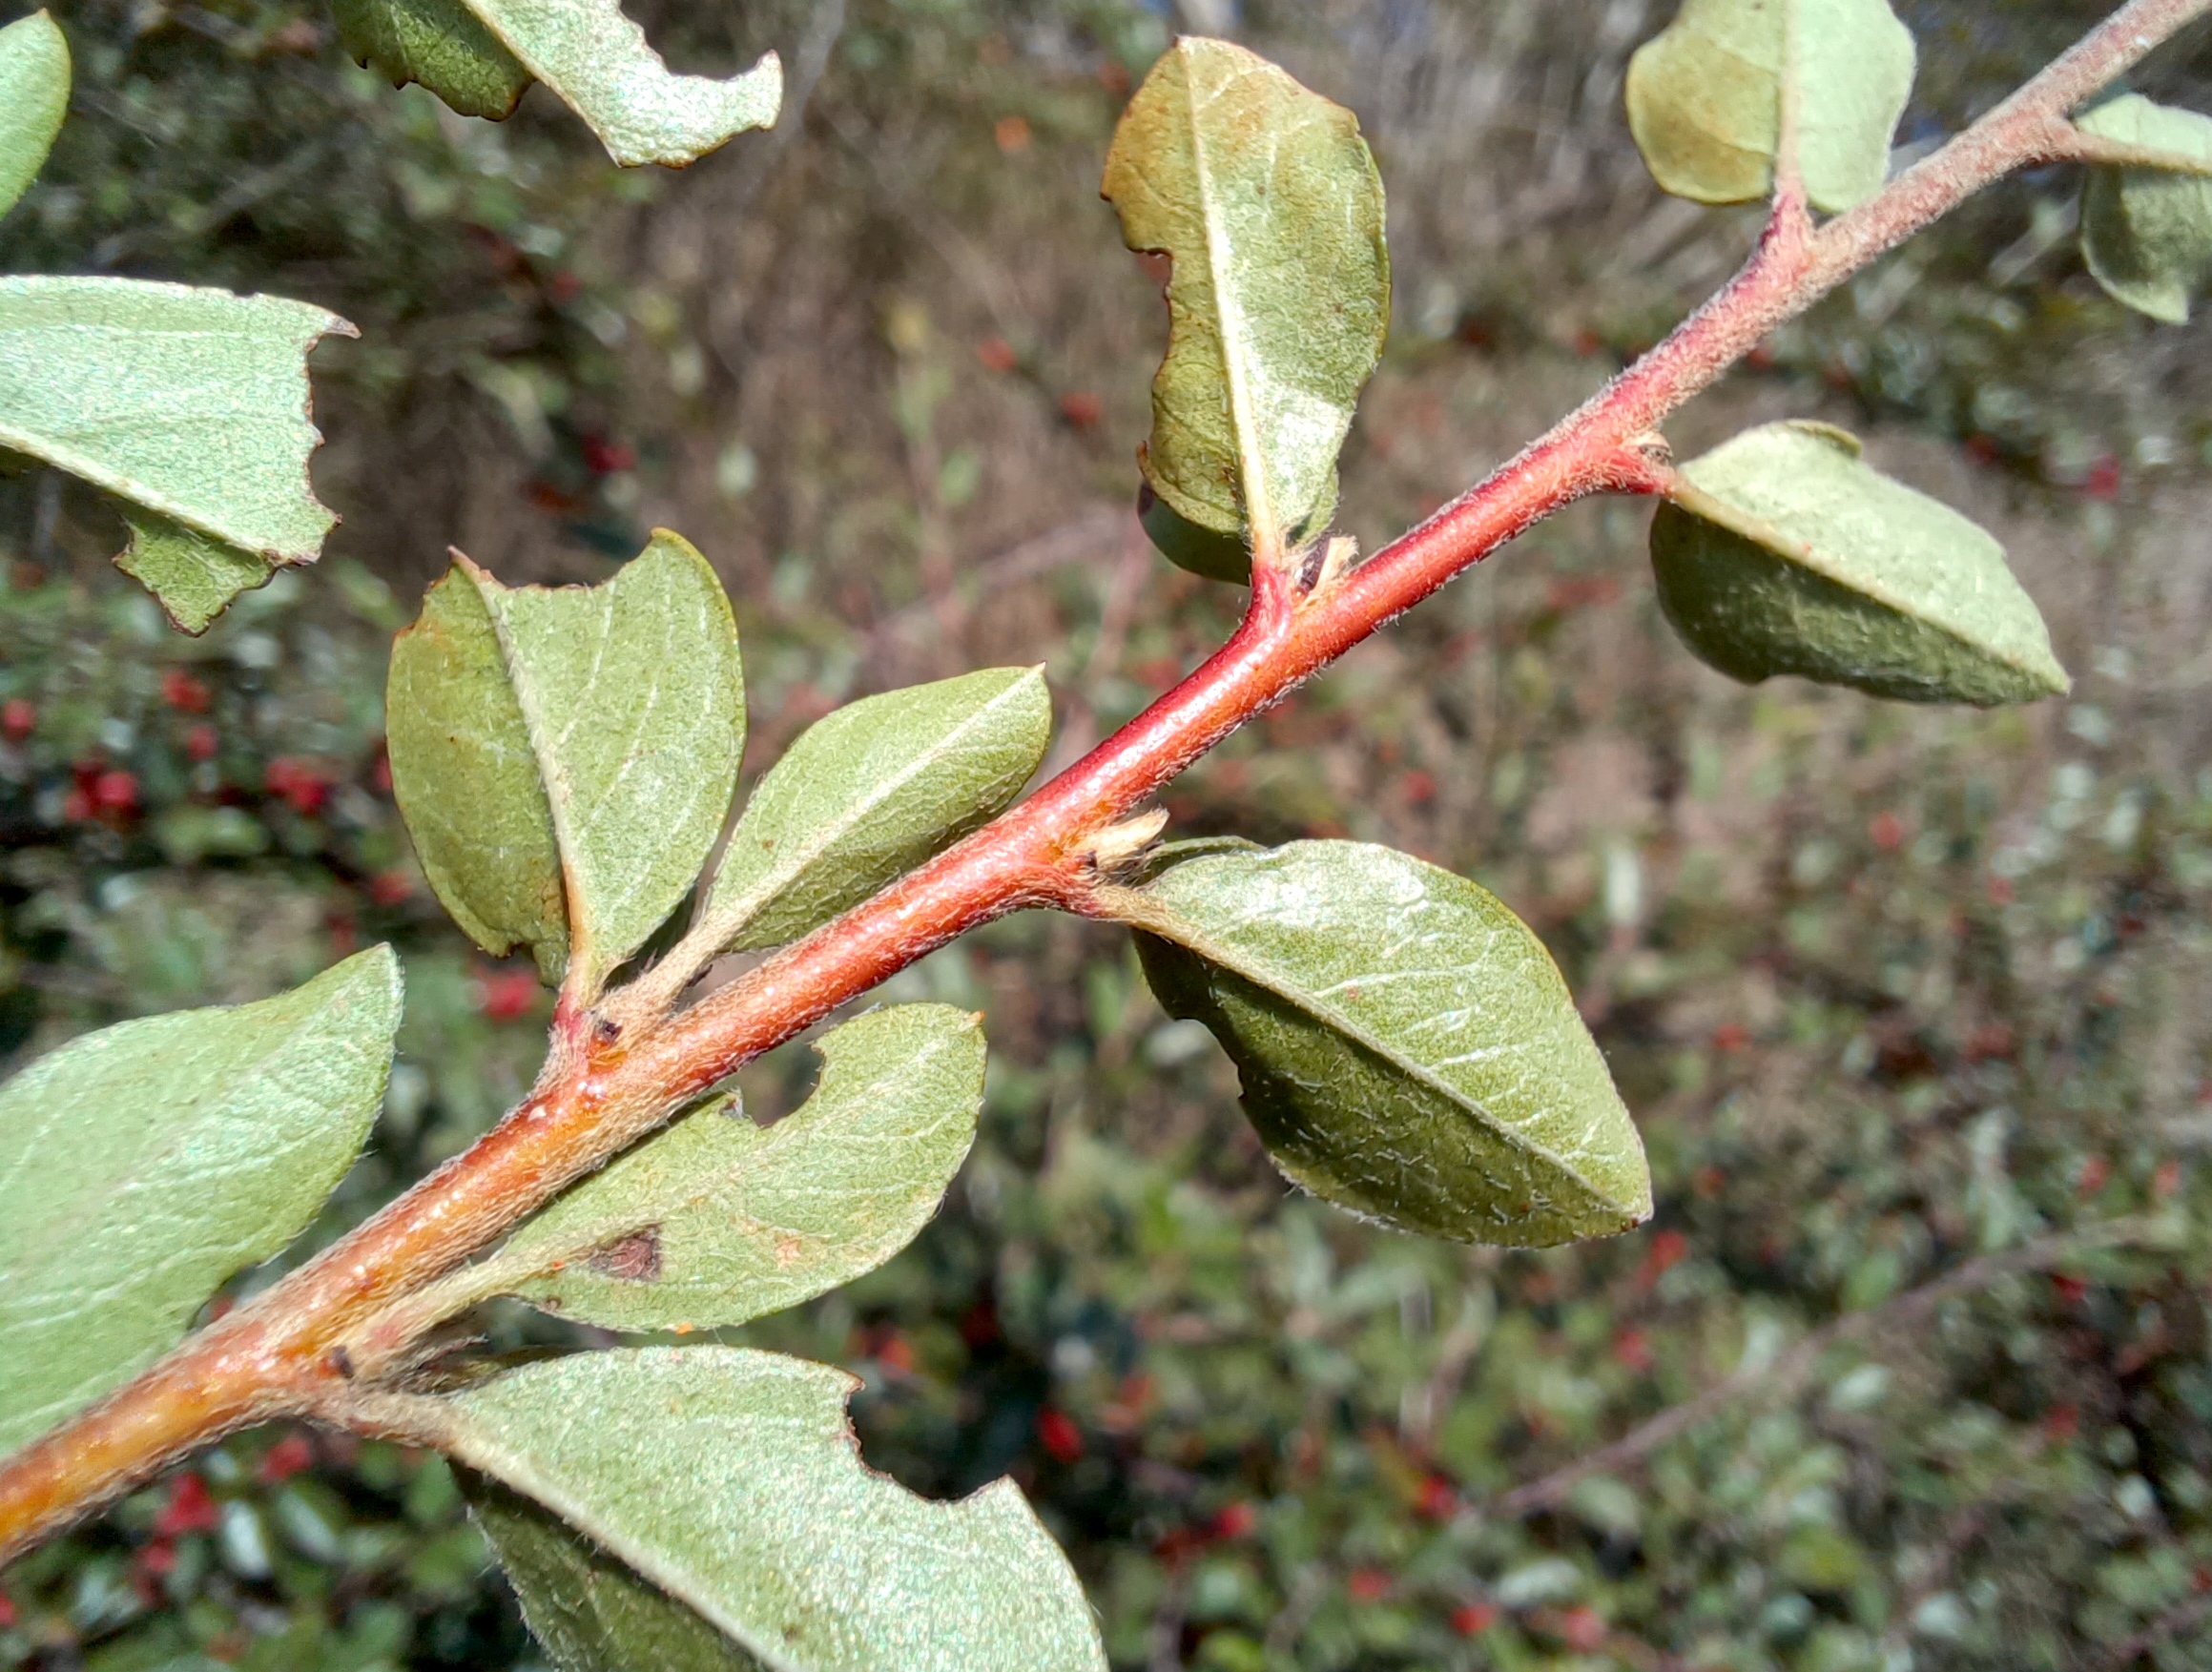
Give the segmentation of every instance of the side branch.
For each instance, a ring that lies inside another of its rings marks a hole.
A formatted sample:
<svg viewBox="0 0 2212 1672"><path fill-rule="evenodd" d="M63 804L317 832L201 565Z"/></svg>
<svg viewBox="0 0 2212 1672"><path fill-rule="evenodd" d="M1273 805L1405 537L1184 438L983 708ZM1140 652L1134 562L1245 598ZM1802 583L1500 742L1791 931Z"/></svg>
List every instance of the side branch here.
<svg viewBox="0 0 2212 1672"><path fill-rule="evenodd" d="M2212 0L2134 0L2021 91L1857 210L1816 230L1788 190L1749 262L1729 285L1589 403L1467 494L1362 564L1300 598L1287 573L1257 565L1251 608L1236 634L1196 671L1030 799L867 901L685 1011L587 1015L565 1005L539 1087L491 1133L283 1282L198 1334L109 1399L0 1464L0 1563L192 1450L249 1423L294 1413L374 1427L365 1387L379 1370L403 1361L409 1330L392 1306L487 1247L539 1207L744 1064L958 935L1024 906L1091 910L1093 839L1217 743L1392 618L1548 515L1593 492L1660 493L1667 481L1658 424L1787 320L1892 246L2009 170L2043 159L2067 112L2212 5Z"/></svg>

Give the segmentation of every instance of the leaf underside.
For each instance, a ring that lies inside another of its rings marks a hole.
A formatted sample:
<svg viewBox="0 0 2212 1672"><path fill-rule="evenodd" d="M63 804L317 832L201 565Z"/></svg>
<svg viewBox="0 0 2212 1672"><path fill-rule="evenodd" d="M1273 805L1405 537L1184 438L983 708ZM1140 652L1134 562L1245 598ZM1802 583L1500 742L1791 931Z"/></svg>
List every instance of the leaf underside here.
<svg viewBox="0 0 2212 1672"><path fill-rule="evenodd" d="M1721 204L1761 200L1772 192L1785 83L1785 36L1788 9L1794 5L1800 36L1795 52L1799 169L1812 206L1838 214L1872 196L1884 183L1892 139L1912 90L1915 68L1913 37L1884 0L1685 0L1672 24L1633 54L1624 92L1632 135L1662 189L1697 201Z"/></svg>
<svg viewBox="0 0 2212 1672"><path fill-rule="evenodd" d="M1898 700L1988 705L2036 700L2069 689L2037 609L2010 571L1997 542L1958 513L1864 464L1854 439L1822 424L1780 423L1747 431L1681 469L1695 492L1685 503L1663 505L1652 525L1651 545L1662 609L1694 652L1720 671L1747 682L1789 672Z"/></svg>
<svg viewBox="0 0 2212 1672"><path fill-rule="evenodd" d="M2212 275L2212 178L2149 169L2098 166L2086 170L2080 214L2081 244L2085 263L2099 284L2119 301L2164 323L2182 323ZM2163 107L2136 94L2121 94L2077 118L2078 127L2099 137L2212 162L2212 118L2188 111Z"/></svg>
<svg viewBox="0 0 2212 1672"><path fill-rule="evenodd" d="M794 940L868 897L1009 806L1041 763L1050 740L1051 706L1041 669L996 669L866 698L838 709L804 732L754 791L727 848L708 898L707 919L724 926L718 939L745 950Z"/></svg>
<svg viewBox="0 0 2212 1672"><path fill-rule="evenodd" d="M65 37L46 10L38 10L0 30L0 217L12 207L38 174L66 116L72 70Z"/></svg>
<svg viewBox="0 0 2212 1672"><path fill-rule="evenodd" d="M1012 1484L1003 1480L956 1504L927 1502L862 1466L843 1405L858 1382L838 1370L737 1348L593 1352L526 1367L444 1402L451 1421L444 1442L464 1461L548 1508L622 1563L678 1599L776 1672L1104 1672L1106 1663L1088 1606L1069 1567Z"/></svg>
<svg viewBox="0 0 2212 1672"><path fill-rule="evenodd" d="M397 87L418 82L458 114L499 121L510 116L532 79L529 72L461 0L333 0L341 40L357 61L380 71Z"/></svg>
<svg viewBox="0 0 2212 1672"><path fill-rule="evenodd" d="M1175 516L1200 528L1276 553L1321 529L1334 509L1336 462L1361 388L1377 362L1388 326L1389 280L1382 185L1354 116L1249 52L1229 42L1185 37L1165 53L1125 111L1110 149L1101 191L1116 206L1128 247L1171 256L1169 347L1152 386L1153 426L1140 459L1147 485Z"/></svg>
<svg viewBox="0 0 2212 1672"><path fill-rule="evenodd" d="M401 1006L400 965L387 947L362 952L299 989L260 1002L130 1021L68 1042L0 1087L0 1455L8 1452L113 1388L180 1338L196 1309L236 1271L276 1254L303 1228L353 1162L381 1104Z"/></svg>
<svg viewBox="0 0 2212 1672"><path fill-rule="evenodd" d="M1474 882L1386 848L1342 841L1303 841L1273 851L1207 853L1168 867L1144 890L1139 951L1150 985L1172 1015L1204 1021L1238 1063L1248 1114L1285 1174L1321 1197L1400 1228L1473 1242L1536 1247L1626 1229L1650 1214L1650 1186L1640 1141L1551 957L1528 927Z"/></svg>
<svg viewBox="0 0 2212 1672"><path fill-rule="evenodd" d="M500 1257L541 1272L512 1291L549 1311L604 1328L637 1331L733 1325L797 1304L872 1270L906 1246L934 1214L972 1142L982 1099L985 1046L977 1018L949 1006L920 1003L868 1012L817 1042L824 1064L817 1088L799 1109L765 1131L725 1101L695 1112L576 1187L519 1229Z"/></svg>

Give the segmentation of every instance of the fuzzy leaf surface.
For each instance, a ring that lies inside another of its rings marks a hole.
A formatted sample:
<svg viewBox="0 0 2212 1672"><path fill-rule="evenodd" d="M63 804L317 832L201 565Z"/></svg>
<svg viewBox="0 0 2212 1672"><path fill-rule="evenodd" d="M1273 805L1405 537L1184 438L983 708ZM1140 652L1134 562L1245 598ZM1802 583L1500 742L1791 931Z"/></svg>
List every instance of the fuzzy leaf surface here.
<svg viewBox="0 0 2212 1672"><path fill-rule="evenodd" d="M798 1110L764 1131L730 1102L717 1102L693 1114L574 1188L519 1230L498 1258L538 1272L511 1291L548 1311L606 1328L634 1331L733 1325L797 1304L870 1271L902 1249L933 1216L972 1143L982 1100L985 1050L978 1018L947 1005L917 1003L863 1014L817 1041L823 1066L817 1088Z"/></svg>
<svg viewBox="0 0 2212 1672"><path fill-rule="evenodd" d="M749 72L725 79L672 73L616 0L465 0L470 10L528 72L547 85L592 129L615 162L626 167L655 163L681 168L744 131L773 126L780 108L782 78L777 55L767 52Z"/></svg>
<svg viewBox="0 0 2212 1672"><path fill-rule="evenodd" d="M307 1225L354 1161L381 1104L401 1008L401 967L387 946L363 951L295 991L238 1007L192 1010L123 1022L68 1042L0 1087L0 1455L13 1449L119 1384L180 1338L196 1309L236 1271L275 1255Z"/></svg>
<svg viewBox="0 0 2212 1672"><path fill-rule="evenodd" d="M559 852L548 800L527 727L484 593L472 572L457 565L428 590L419 619L397 636L389 664L386 701L387 751L396 799L426 878L447 911L477 944L498 957L519 944L531 950L548 981L557 981L567 963L569 943Z"/></svg>
<svg viewBox="0 0 2212 1672"><path fill-rule="evenodd" d="M1659 185L1671 194L1709 204L1760 201L1773 190L1786 76L1785 32L1792 6L1799 34L1793 58L1800 171L1813 207L1837 214L1871 197L1884 182L1892 135L1910 95L1917 62L1913 38L1884 0L1685 0L1673 23L1633 54L1625 82L1630 132Z"/></svg>
<svg viewBox="0 0 2212 1672"><path fill-rule="evenodd" d="M1650 1215L1650 1186L1641 1142L1551 957L1533 932L1483 888L1390 848L1342 841L1302 841L1271 851L1213 851L1167 867L1138 897L1139 952L1149 984L1171 1015L1204 1021L1239 1065L1246 1109L1282 1171L1315 1195L1400 1228L1473 1242L1536 1247L1626 1229Z"/></svg>
<svg viewBox="0 0 2212 1672"><path fill-rule="evenodd" d="M588 1352L520 1369L446 1402L450 1429L441 1441L463 1460L545 1505L638 1574L683 1600L775 1672L1104 1672L1106 1662L1087 1604L1070 1569L1013 1484L1003 1479L957 1503L930 1503L863 1467L843 1407L858 1381L837 1369L754 1351L702 1347Z"/></svg>
<svg viewBox="0 0 2212 1672"><path fill-rule="evenodd" d="M510 115L532 79L529 72L485 24L459 0L333 0L341 42L356 61L382 72L396 88L416 81L460 114L500 121Z"/></svg>
<svg viewBox="0 0 2212 1672"><path fill-rule="evenodd" d="M558 1672L759 1672L764 1665L692 1609L652 1585L530 1500L471 1472L465 1485L478 1524L515 1590L527 1625Z"/></svg>
<svg viewBox="0 0 2212 1672"><path fill-rule="evenodd" d="M66 115L72 70L66 39L48 12L42 9L0 30L0 216L12 207L38 174Z"/></svg>
<svg viewBox="0 0 2212 1672"><path fill-rule="evenodd" d="M606 973L637 949L690 890L726 817L742 751L745 709L734 617L712 568L688 543L662 529L640 556L598 588L508 588L463 558L433 590L421 620L395 645L386 716L395 792L433 886L465 930L491 952L528 944L550 978L570 959L581 964L584 997L595 994Z"/></svg>
<svg viewBox="0 0 2212 1672"><path fill-rule="evenodd" d="M313 562L336 518L313 497L306 464L320 437L310 421L305 355L325 333L352 334L353 327L321 309L284 299L120 279L0 277L0 446L41 460L105 489L123 501L272 566ZM182 590L198 599L206 579L194 571ZM174 566L146 562L147 572L166 576ZM172 612L189 612L198 606L178 602Z"/></svg>
<svg viewBox="0 0 2212 1672"><path fill-rule="evenodd" d="M2091 273L2115 299L2164 323L2185 322L2193 300L2212 276L2212 178L2143 168L2097 166L2086 170L2080 217L2082 254ZM2194 112L2165 107L2131 93L2113 99L2077 118L2078 128L2098 136L2212 162L2212 119Z"/></svg>
<svg viewBox="0 0 2212 1672"><path fill-rule="evenodd" d="M755 788L728 845L709 897L709 919L728 926L723 941L740 948L769 947L796 939L871 895L1007 807L1043 760L1050 739L1051 707L1041 668L990 670L858 700L829 714L803 733Z"/></svg>
<svg viewBox="0 0 2212 1672"><path fill-rule="evenodd" d="M121 509L132 538L124 552L116 558L116 566L156 596L173 624L187 634L201 634L239 593L265 584L279 567L275 561L218 540L155 512L126 505Z"/></svg>
<svg viewBox="0 0 2212 1672"><path fill-rule="evenodd" d="M1169 346L1152 386L1153 426L1140 462L1159 501L1188 523L1275 552L1324 526L1335 505L1335 465L1360 390L1377 362L1389 323L1389 273L1381 181L1354 115L1244 49L1224 41L1182 37L1162 56L1125 111L1109 152L1101 191L1117 208L1127 246L1171 256Z"/></svg>
<svg viewBox="0 0 2212 1672"><path fill-rule="evenodd" d="M1681 468L1692 491L1661 506L1652 525L1651 547L1662 609L1691 650L1712 667L1747 682L1790 673L1898 700L1989 705L2034 700L2070 689L2037 609L2013 575L1995 539L1958 513L1865 464L1852 436L1820 423L1783 423L1747 431Z"/></svg>

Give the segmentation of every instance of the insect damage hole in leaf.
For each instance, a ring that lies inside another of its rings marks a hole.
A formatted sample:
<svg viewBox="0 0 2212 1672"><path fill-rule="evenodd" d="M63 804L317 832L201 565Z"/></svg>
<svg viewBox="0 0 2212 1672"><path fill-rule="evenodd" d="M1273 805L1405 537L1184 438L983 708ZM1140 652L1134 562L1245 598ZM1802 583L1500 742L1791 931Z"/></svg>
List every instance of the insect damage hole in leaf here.
<svg viewBox="0 0 2212 1672"><path fill-rule="evenodd" d="M1632 55L1624 93L1631 134L1658 184L1668 193L1714 205L1756 201L1772 192L1786 96L1795 99L1798 169L1813 207L1837 214L1869 199L1884 184L1892 135L1910 96L1917 60L1912 36L1884 0L1684 0L1674 21Z"/></svg>
<svg viewBox="0 0 2212 1672"><path fill-rule="evenodd" d="M1224 41L1182 37L1161 57L1122 115L1106 162L1101 193L1115 205L1129 248L1169 256L1170 344L1152 386L1153 425L1139 460L1149 495L1145 525L1167 556L1198 572L1237 579L1250 568L1245 544L1271 564L1325 526L1336 505L1336 464L1361 389L1377 363L1388 326L1390 291L1382 185L1354 116L1244 49Z"/></svg>
<svg viewBox="0 0 2212 1672"><path fill-rule="evenodd" d="M1167 865L1145 888L1118 897L1152 989L1171 1015L1205 1022L1239 1066L1247 1112L1282 1171L1319 1197L1399 1228L1472 1242L1535 1247L1624 1230L1649 1217L1652 1197L1641 1142L1551 957L1532 931L1485 890L1451 873L1386 848L1345 841L1303 841L1272 851L1207 851Z"/></svg>
<svg viewBox="0 0 2212 1672"><path fill-rule="evenodd" d="M1785 422L1746 432L1680 469L1682 487L1654 515L1650 547L1663 611L1694 653L1718 670L1748 683L1787 672L1898 700L1988 705L2031 701L2069 690L2038 610L2010 570L1997 541L1957 512L1865 464L1856 439L1827 424Z"/></svg>

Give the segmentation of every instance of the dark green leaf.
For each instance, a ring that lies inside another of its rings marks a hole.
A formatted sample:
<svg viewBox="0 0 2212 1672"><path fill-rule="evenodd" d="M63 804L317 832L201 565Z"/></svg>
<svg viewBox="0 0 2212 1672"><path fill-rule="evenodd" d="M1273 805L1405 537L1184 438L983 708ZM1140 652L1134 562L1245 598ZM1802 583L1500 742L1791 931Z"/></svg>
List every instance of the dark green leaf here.
<svg viewBox="0 0 2212 1672"><path fill-rule="evenodd" d="M78 1039L31 1065L0 1090L0 1454L12 1449L118 1384L180 1338L194 1312L235 1271L275 1255L304 1228L353 1162L381 1104L401 1006L400 964L387 947L362 952L291 993L229 1009L201 1009L128 1022Z"/></svg>
<svg viewBox="0 0 2212 1672"><path fill-rule="evenodd" d="M558 1672L761 1672L763 1665L692 1609L658 1589L527 1498L468 1471L465 1481L472 1508L502 1567L513 1584L526 1622Z"/></svg>
<svg viewBox="0 0 2212 1672"><path fill-rule="evenodd" d="M956 1504L928 1503L862 1466L843 1408L858 1380L831 1368L736 1348L592 1352L524 1368L444 1403L450 1424L440 1441L462 1459L544 1504L636 1573L673 1595L777 1672L1103 1672L1106 1664L1089 1610L1072 1572L1011 1483L1003 1480Z"/></svg>
<svg viewBox="0 0 2212 1672"><path fill-rule="evenodd" d="M978 1019L947 1005L901 1005L862 1015L817 1042L824 1064L817 1090L797 1111L764 1131L734 1104L720 1101L697 1111L575 1188L523 1228L486 1268L523 1275L510 1290L545 1308L602 1327L634 1331L732 1325L799 1303L873 1269L906 1246L933 1215L972 1143L983 1094L984 1044Z"/></svg>
<svg viewBox="0 0 2212 1672"><path fill-rule="evenodd" d="M770 127L779 112L782 85L779 59L771 52L742 74L726 79L672 74L616 0L465 0L468 8L525 68L587 121L617 164L685 166L744 130Z"/></svg>
<svg viewBox="0 0 2212 1672"><path fill-rule="evenodd" d="M2174 324L2187 320L2192 300L2212 275L2212 178L2147 168L2098 166L2086 171L2080 217L2082 253L2091 273L2113 298L2151 318ZM2193 112L2160 106L2139 95L2126 93L2078 117L2078 127L2102 139L2181 155L2212 165L2212 119Z"/></svg>
<svg viewBox="0 0 2212 1672"><path fill-rule="evenodd" d="M465 930L492 952L527 943L549 974L573 958L587 1002L609 971L638 949L691 888L726 818L742 748L745 711L735 628L727 600L707 562L681 538L661 530L639 557L599 588L507 588L463 558L432 592L421 621L394 646L387 720L394 788L432 885Z"/></svg>
<svg viewBox="0 0 2212 1672"><path fill-rule="evenodd" d="M1828 425L1786 423L1747 431L1681 469L1690 488L1658 510L1650 545L1663 609L1691 650L1718 670L1748 682L1786 672L1901 700L1994 704L2033 700L2069 689L2037 609L2012 574L1995 539L1957 513L1864 464L1855 439Z"/></svg>
<svg viewBox="0 0 2212 1672"><path fill-rule="evenodd" d="M1270 852L1217 852L1173 865L1127 900L1147 977L1169 1013L1205 1022L1239 1064L1247 1111L1283 1171L1316 1195L1398 1228L1468 1241L1536 1247L1626 1229L1650 1214L1650 1190L1641 1143L1550 955L1527 926L1474 882L1384 847L1312 840Z"/></svg>
<svg viewBox="0 0 2212 1672"><path fill-rule="evenodd" d="M1823 211L1842 212L1871 196L1883 185L1892 135L1909 97L1915 71L1914 40L1885 0L1685 0L1671 25L1634 54L1625 84L1630 131L1662 189L1705 203L1757 201L1771 193L1780 136L1786 57L1795 66L1799 166L1810 203ZM1785 35L1792 4L1799 36L1787 55Z"/></svg>
<svg viewBox="0 0 2212 1672"><path fill-rule="evenodd" d="M66 38L43 9L0 30L0 215L5 215L37 175L67 114L72 69Z"/></svg>
<svg viewBox="0 0 2212 1672"><path fill-rule="evenodd" d="M709 897L708 920L725 926L716 943L756 949L795 939L866 898L1008 806L1043 760L1050 737L1051 707L1041 669L996 669L861 699L833 712L803 733L755 790L728 846Z"/></svg>
<svg viewBox="0 0 2212 1672"><path fill-rule="evenodd" d="M531 80L530 72L461 0L333 0L343 46L357 60L384 73L396 88L416 81L459 114L496 120L509 116Z"/></svg>
<svg viewBox="0 0 2212 1672"><path fill-rule="evenodd" d="M1127 245L1171 256L1169 348L1153 384L1153 429L1141 460L1147 484L1174 515L1198 527L1275 553L1324 527L1335 506L1335 464L1361 388L1377 362L1389 322L1389 274L1381 182L1354 116L1244 49L1226 42L1184 37L1163 55L1125 111L1108 156L1102 190L1117 208Z"/></svg>
<svg viewBox="0 0 2212 1672"><path fill-rule="evenodd" d="M129 560L139 570L180 588L167 603L180 619L196 618L255 559L265 566L312 562L335 518L311 493L305 466L320 438L309 419L305 356L321 336L353 328L323 310L282 299L115 279L21 277L0 279L0 446L36 458L106 489L131 506L202 537L203 553L184 554L182 531L147 549L140 533ZM220 562L205 556L228 547Z"/></svg>

